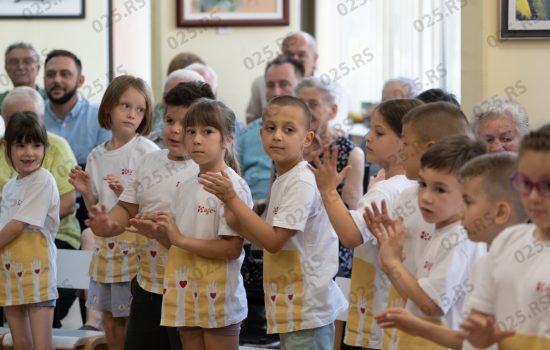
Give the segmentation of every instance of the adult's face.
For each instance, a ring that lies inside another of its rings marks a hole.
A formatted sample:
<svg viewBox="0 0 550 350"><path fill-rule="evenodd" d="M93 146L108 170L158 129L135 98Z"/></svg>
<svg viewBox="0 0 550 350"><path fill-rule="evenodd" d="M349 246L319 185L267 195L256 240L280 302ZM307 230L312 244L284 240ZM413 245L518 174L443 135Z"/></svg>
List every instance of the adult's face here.
<svg viewBox="0 0 550 350"><path fill-rule="evenodd" d="M75 96L78 89L84 81L84 77L78 71L76 64L72 58L64 56L56 56L49 60L45 67L44 84L48 97L53 104L65 104Z"/></svg>
<svg viewBox="0 0 550 350"><path fill-rule="evenodd" d="M318 55L308 43L305 38L301 35L293 35L288 37L283 41L282 46L282 50L283 54L290 56L302 62L304 66L305 72L305 76L308 77L312 76L317 61Z"/></svg>
<svg viewBox="0 0 550 350"><path fill-rule="evenodd" d="M298 81L293 65L289 63L284 63L279 65L272 65L267 71L265 75L267 95L266 96L268 101L275 97L288 95L292 97L294 88L297 85Z"/></svg>
<svg viewBox="0 0 550 350"><path fill-rule="evenodd" d="M5 69L10 79L15 87L20 86L28 86L34 88L36 87L36 80L40 67L37 56L32 50L24 48L15 48L8 53L5 58Z"/></svg>
<svg viewBox="0 0 550 350"><path fill-rule="evenodd" d="M480 121L478 129L478 136L487 143L489 153L490 152L508 151L517 152L519 147L520 139L516 126L510 116L504 114L502 115L488 116Z"/></svg>

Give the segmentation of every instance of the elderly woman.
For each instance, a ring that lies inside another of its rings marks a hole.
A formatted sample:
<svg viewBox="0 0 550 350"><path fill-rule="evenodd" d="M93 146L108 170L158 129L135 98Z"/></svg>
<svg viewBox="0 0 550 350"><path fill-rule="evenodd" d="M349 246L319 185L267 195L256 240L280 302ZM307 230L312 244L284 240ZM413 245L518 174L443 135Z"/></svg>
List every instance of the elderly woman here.
<svg viewBox="0 0 550 350"><path fill-rule="evenodd" d="M343 200L350 209L355 209L363 193L364 154L362 150L349 140L342 130L329 125L329 121L337 115L338 107L336 103L337 94L332 86L322 83L318 77L310 77L302 80L295 88L295 95L307 104L312 114L312 129L315 133L315 139L311 146L305 149L304 154L305 159L310 162L318 156L323 157L322 150L325 145L338 146L338 153L337 170L340 171L348 165L352 167L344 180L338 185L337 190ZM351 272L352 250L340 246L340 263L338 276L349 277Z"/></svg>
<svg viewBox="0 0 550 350"><path fill-rule="evenodd" d="M496 97L487 102L474 108L474 116L472 125L473 131L477 137L487 143L489 152L510 151L516 152L522 137L529 132L528 116L524 108L518 103L502 97Z"/></svg>

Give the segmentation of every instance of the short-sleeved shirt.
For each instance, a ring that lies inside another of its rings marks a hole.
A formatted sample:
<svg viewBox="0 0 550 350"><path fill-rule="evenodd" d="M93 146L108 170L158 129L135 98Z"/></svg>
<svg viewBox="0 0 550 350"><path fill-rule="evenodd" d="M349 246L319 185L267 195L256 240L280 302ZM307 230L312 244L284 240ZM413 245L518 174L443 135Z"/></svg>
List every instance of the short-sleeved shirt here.
<svg viewBox="0 0 550 350"><path fill-rule="evenodd" d="M88 156L95 147L107 141L111 138L111 131L101 128L98 121L98 106L91 103L83 97L78 96L78 100L75 105L63 120L54 115L50 107L50 103L46 103L45 114L44 120L47 130L66 139L70 145L76 157L78 164L85 164Z"/></svg>
<svg viewBox="0 0 550 350"><path fill-rule="evenodd" d="M171 211L177 189L181 184L198 173L199 169L197 164L190 160L175 161L168 158L168 150L159 150L147 154L143 156L134 174L118 200L138 205L140 212L165 211ZM149 239L142 235L138 235L136 240L138 264L137 281L142 288L152 293L162 294L163 290L164 270L168 253L168 249L154 239Z"/></svg>
<svg viewBox="0 0 550 350"><path fill-rule="evenodd" d="M338 238L331 225L316 185L315 178L306 161L302 161L285 173L277 177L272 186L271 196L267 211L266 222L272 226L296 231L279 251L273 254L264 250L264 288L268 333L284 333L321 327L333 322L340 313L347 309L347 301L333 279L338 270Z"/></svg>
<svg viewBox="0 0 550 350"><path fill-rule="evenodd" d="M550 242L535 239L534 234L537 226L530 224L522 224L508 228L498 235L493 242L487 258L482 267L483 279L475 285L469 301L469 307L486 314L494 315L497 326L503 329L512 329L516 331L515 335L498 343L499 349L534 349L538 350L550 348L550 269Z"/></svg>
<svg viewBox="0 0 550 350"><path fill-rule="evenodd" d="M45 169L40 169L20 179L13 178L7 182L3 189L2 203L0 211L0 230L13 219L30 225L19 236L0 249L0 254L2 261L0 284L0 306L30 304L57 298L56 279L56 248L54 243L55 235L59 226L59 194L53 176Z"/></svg>
<svg viewBox="0 0 550 350"><path fill-rule="evenodd" d="M68 175L70 171L76 164L75 158L69 145L65 139L49 132L48 137L49 145L46 149L42 167L48 170L53 175L60 196L64 195L75 190L68 180ZM63 241L69 244L76 249L80 246L80 227L74 212L65 216L60 222L59 229L55 238ZM3 144L0 144L0 191L8 180L18 175L13 168L8 165Z"/></svg>
<svg viewBox="0 0 550 350"><path fill-rule="evenodd" d="M379 207L384 199L390 211L393 207L395 200L399 193L410 186L414 186L415 182L409 180L403 175L397 175L377 183L359 200L358 209L349 211L363 239L363 243L354 249L350 291L350 306L346 326L345 343L349 345L378 349L382 348L382 340L383 332L372 316L386 309L389 291L391 284L388 278L381 270L378 259L379 248L373 235L368 229L363 216L365 206L369 208L374 201Z"/></svg>
<svg viewBox="0 0 550 350"><path fill-rule="evenodd" d="M98 201L97 205L105 205L108 211L115 205L118 199L114 192L109 187L104 179L110 172L118 177L125 188L145 153L146 154L159 149L153 142L142 136L137 136L118 149L112 150L107 149L104 144L97 146L90 154L87 161L86 170L91 175L92 191ZM94 249L89 272L94 281L104 283L114 283L130 281L135 275L137 271L137 257L135 249L135 241L136 237L134 233L126 232L115 237L104 238L96 236Z"/></svg>
<svg viewBox="0 0 550 350"><path fill-rule="evenodd" d="M217 328L239 323L247 317L247 301L242 277L240 271L244 258L244 249L238 258L230 260L207 258L175 246L170 246L165 272L164 289L161 324L169 327L193 326L205 328ZM198 176L193 176L178 187L174 202L173 210L179 231L183 236L204 240L220 240L224 236L240 236L227 223L224 217L224 205L218 198L203 189L202 185L198 183ZM229 167L224 170L229 176L237 194L247 206L252 207L252 200L249 189L244 180Z"/></svg>

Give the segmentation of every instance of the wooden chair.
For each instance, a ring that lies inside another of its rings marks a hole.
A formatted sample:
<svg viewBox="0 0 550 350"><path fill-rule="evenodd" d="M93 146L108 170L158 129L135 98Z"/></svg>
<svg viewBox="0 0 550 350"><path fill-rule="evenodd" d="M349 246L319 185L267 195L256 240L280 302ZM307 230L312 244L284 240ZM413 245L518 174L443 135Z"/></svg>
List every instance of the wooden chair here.
<svg viewBox="0 0 550 350"><path fill-rule="evenodd" d="M335 322L335 330L334 345L333 350L340 350L342 341L344 334L344 326L348 316L348 309L347 309L338 316ZM350 286L351 282L350 278L336 277L335 280L336 283L341 290L349 303Z"/></svg>
<svg viewBox="0 0 550 350"><path fill-rule="evenodd" d="M61 288L84 289L88 289L89 284L88 267L90 263L92 252L88 251L57 249L57 286ZM53 329L53 341L55 349L64 350L106 350L108 349L104 333L95 331L59 329ZM8 328L0 327L0 336L2 348L0 349L9 350L13 349L13 341Z"/></svg>

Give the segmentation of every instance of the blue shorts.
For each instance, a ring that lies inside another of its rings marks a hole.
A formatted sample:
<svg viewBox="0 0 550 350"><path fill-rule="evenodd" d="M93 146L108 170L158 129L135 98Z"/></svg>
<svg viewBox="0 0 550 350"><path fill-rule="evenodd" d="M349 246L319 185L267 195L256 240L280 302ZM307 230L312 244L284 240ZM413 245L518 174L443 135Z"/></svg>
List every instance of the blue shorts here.
<svg viewBox="0 0 550 350"><path fill-rule="evenodd" d="M334 323L330 323L330 324L317 328L301 330L287 333L280 334L281 350L332 350L334 345L334 336L335 330Z"/></svg>
<svg viewBox="0 0 550 350"><path fill-rule="evenodd" d="M131 282L107 283L101 283L90 279L90 285L88 291L88 297L86 303L86 307L102 312L110 312L113 317L129 317L132 298L131 291Z"/></svg>
<svg viewBox="0 0 550 350"><path fill-rule="evenodd" d="M29 306L34 307L52 307L52 308L56 306L56 299L50 299L52 300L48 300L36 303L30 304L29 305Z"/></svg>

